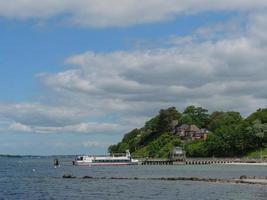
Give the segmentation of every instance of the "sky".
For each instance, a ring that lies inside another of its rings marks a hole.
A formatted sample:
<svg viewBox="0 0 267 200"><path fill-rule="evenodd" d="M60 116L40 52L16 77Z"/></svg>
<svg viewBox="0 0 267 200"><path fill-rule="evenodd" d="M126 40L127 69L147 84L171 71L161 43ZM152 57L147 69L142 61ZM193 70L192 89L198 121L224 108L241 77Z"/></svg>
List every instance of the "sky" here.
<svg viewBox="0 0 267 200"><path fill-rule="evenodd" d="M175 106L180 112L188 105L203 106L211 112L216 110L231 111L238 111L245 117L259 108L267 107L267 22L267 0L219 0L215 1L211 0L147 0L142 2L135 0L78 0L74 1L64 0L16 0L10 1L0 0L0 154L39 155L72 154L101 154L107 152L107 147L120 141L123 135L134 128L143 126L146 121L158 113L160 109Z"/></svg>

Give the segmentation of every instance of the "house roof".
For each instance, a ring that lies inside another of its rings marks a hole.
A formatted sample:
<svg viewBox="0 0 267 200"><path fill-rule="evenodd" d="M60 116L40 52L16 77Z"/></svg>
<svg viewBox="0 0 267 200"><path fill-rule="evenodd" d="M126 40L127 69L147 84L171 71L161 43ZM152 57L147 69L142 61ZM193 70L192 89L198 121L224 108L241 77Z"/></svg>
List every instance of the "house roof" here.
<svg viewBox="0 0 267 200"><path fill-rule="evenodd" d="M196 132L201 132L199 128L195 125L193 124L194 125L189 125L188 129L186 130Z"/></svg>
<svg viewBox="0 0 267 200"><path fill-rule="evenodd" d="M183 124L177 128L181 129L185 129L184 130L188 128L190 126L187 124Z"/></svg>
<svg viewBox="0 0 267 200"><path fill-rule="evenodd" d="M192 124L193 125L184 124L180 126L179 129L181 130L193 132L201 132L201 131L196 125Z"/></svg>

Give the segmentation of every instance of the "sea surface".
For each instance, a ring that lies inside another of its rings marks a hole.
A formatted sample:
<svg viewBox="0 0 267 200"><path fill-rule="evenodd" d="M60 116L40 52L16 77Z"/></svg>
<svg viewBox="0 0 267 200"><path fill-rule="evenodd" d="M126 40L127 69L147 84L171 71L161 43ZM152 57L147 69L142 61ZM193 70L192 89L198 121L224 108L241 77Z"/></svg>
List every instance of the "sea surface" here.
<svg viewBox="0 0 267 200"><path fill-rule="evenodd" d="M73 199L77 200L88 199L115 200L119 199L126 200L149 199L194 200L214 200L218 199L227 200L267 200L267 186L257 185L229 184L185 181L143 180L83 179L79 178L73 179L63 179L62 174L69 173L77 177L89 176L96 177L134 177L145 178L168 177L200 177L223 178L239 178L241 175L263 177L267 177L267 166L242 166L220 165L193 165L171 166L130 166L108 167L84 167L72 166L72 157L58 157L61 166L54 169L53 162L54 157L0 157L0 200L6 200L21 199L26 200L49 199Z"/></svg>

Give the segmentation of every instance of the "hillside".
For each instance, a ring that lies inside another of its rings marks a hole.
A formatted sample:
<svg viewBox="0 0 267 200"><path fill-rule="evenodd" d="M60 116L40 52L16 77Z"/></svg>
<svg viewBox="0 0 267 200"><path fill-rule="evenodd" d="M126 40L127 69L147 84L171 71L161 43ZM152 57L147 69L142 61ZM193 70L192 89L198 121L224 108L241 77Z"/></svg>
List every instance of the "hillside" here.
<svg viewBox="0 0 267 200"><path fill-rule="evenodd" d="M189 106L181 113L174 107L160 110L159 114L148 121L145 124L142 128L132 130L123 137L122 141L115 145L112 145L108 148L110 153L123 152L128 149L136 157L168 158L170 152L174 146L182 146L185 148L187 156L194 157L209 157L214 156L218 157L239 156L244 156L250 152L255 151L265 146L267 142L267 109L260 109L253 113L245 119L237 112L219 112L217 111L210 114L206 109L199 107ZM190 124L200 128L209 130L208 137L206 140L200 139L192 140L183 138L176 133L176 128L184 124Z"/></svg>

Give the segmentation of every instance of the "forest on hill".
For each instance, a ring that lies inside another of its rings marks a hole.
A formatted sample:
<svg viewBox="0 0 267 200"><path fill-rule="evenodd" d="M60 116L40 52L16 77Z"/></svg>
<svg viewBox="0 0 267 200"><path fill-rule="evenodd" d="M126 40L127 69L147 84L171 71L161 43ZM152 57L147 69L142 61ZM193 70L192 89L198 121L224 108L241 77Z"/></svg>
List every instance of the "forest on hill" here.
<svg viewBox="0 0 267 200"><path fill-rule="evenodd" d="M125 152L128 148L135 157L167 158L173 148L173 147L180 146L184 148L188 157L238 157L243 156L250 152L263 148L267 143L267 109L259 109L244 119L239 112L231 111L230 112L216 111L210 114L207 109L201 107L189 106L182 112L177 111L175 107L160 110L159 114L148 121L145 124L142 128L137 128L124 135L122 141L115 145L111 145L108 150L111 153ZM209 130L208 137L206 140L185 140L175 133L174 130L173 122L177 122L177 126L184 124L193 124L200 128Z"/></svg>

